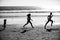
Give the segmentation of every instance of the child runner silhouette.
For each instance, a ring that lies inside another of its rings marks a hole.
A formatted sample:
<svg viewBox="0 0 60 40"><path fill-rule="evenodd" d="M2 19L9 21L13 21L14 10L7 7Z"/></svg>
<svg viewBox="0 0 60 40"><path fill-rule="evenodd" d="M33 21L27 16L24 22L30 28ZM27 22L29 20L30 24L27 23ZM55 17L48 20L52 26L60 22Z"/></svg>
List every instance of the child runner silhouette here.
<svg viewBox="0 0 60 40"><path fill-rule="evenodd" d="M6 21L8 20L4 19L4 25L3 23L4 30L6 27Z"/></svg>
<svg viewBox="0 0 60 40"><path fill-rule="evenodd" d="M31 24L32 28L34 28L31 21L32 19L31 18L31 14L27 14L27 23L22 27L26 28L25 27L29 22Z"/></svg>
<svg viewBox="0 0 60 40"><path fill-rule="evenodd" d="M49 14L47 18L48 20L45 25L44 28L45 29L46 29L46 25L50 22L51 22L51 27L53 23L52 16L53 18L52 12L50 12L50 16Z"/></svg>

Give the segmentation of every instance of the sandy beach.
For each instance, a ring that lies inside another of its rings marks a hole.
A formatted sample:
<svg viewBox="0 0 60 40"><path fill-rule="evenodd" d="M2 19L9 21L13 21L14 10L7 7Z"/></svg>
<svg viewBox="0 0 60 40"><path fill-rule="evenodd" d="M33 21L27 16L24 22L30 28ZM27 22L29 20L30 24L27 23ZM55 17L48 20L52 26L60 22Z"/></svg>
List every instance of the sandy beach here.
<svg viewBox="0 0 60 40"><path fill-rule="evenodd" d="M11 24L13 25L7 25L6 29L2 31L0 31L0 40L60 40L59 36L60 38L60 25L54 25L51 27L51 26L47 26L47 30L48 28L49 27L52 28L51 32L46 31L43 27L43 25L37 26L34 27L34 28L26 26L26 29L23 29L23 27L19 27L22 25L17 25L19 26L15 25ZM25 30L29 30L24 33L20 33L23 32ZM0 26L0 30L3 29L1 25Z"/></svg>

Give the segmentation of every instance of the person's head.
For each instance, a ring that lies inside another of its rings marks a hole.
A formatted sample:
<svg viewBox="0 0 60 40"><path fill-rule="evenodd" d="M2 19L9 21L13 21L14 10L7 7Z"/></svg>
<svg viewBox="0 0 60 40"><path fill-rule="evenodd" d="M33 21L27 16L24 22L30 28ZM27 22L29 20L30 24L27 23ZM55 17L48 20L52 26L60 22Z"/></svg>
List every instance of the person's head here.
<svg viewBox="0 0 60 40"><path fill-rule="evenodd" d="M50 12L50 15L52 15L52 12Z"/></svg>
<svg viewBox="0 0 60 40"><path fill-rule="evenodd" d="M31 14L27 14L27 16L31 16Z"/></svg>
<svg viewBox="0 0 60 40"><path fill-rule="evenodd" d="M4 21L7 21L5 18Z"/></svg>

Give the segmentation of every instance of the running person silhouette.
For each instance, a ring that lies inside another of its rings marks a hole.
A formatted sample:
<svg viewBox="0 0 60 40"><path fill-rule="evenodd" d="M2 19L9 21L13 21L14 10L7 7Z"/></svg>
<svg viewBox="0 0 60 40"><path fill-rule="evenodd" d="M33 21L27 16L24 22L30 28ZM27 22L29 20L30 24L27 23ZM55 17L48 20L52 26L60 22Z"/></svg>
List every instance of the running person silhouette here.
<svg viewBox="0 0 60 40"><path fill-rule="evenodd" d="M22 27L26 28L25 27L29 22L31 24L32 28L34 28L31 21L32 19L31 18L31 14L27 14L27 23Z"/></svg>
<svg viewBox="0 0 60 40"><path fill-rule="evenodd" d="M44 28L45 29L46 29L46 25L50 22L51 22L51 27L53 23L52 16L53 18L52 12L50 12L50 16L49 14L47 18L48 20L45 25Z"/></svg>

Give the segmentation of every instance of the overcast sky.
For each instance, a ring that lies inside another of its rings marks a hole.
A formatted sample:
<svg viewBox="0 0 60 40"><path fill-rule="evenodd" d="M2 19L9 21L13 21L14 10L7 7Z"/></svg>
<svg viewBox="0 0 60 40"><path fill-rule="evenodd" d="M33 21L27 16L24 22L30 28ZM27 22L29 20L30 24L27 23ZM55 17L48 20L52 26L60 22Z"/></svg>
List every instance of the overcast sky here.
<svg viewBox="0 0 60 40"><path fill-rule="evenodd" d="M60 0L0 0L0 6L32 6L41 7L46 9L55 10L60 10Z"/></svg>

